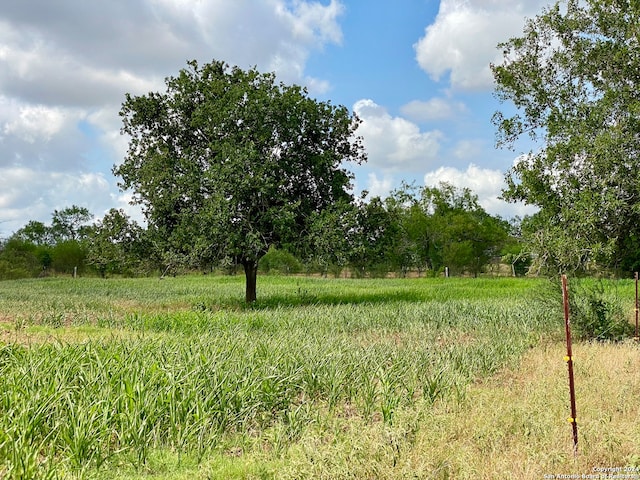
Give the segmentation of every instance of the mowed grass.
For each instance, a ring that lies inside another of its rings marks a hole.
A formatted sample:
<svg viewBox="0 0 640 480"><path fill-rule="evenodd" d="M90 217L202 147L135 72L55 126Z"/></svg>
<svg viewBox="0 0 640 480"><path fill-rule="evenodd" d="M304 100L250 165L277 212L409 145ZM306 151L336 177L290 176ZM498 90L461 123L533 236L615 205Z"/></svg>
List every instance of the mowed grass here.
<svg viewBox="0 0 640 480"><path fill-rule="evenodd" d="M356 280L291 277L260 277L257 305L243 306L243 278L196 276L164 279L51 279L0 283L0 478L493 478L513 472L512 478L540 478L543 474L584 473L601 466L633 466L638 463L637 401L639 360L637 345L576 345L576 362L581 454L574 460L570 434L566 366L562 359L562 319L559 309L539 300L540 279L408 279ZM616 295L630 296L633 287L630 282L616 282Z"/></svg>

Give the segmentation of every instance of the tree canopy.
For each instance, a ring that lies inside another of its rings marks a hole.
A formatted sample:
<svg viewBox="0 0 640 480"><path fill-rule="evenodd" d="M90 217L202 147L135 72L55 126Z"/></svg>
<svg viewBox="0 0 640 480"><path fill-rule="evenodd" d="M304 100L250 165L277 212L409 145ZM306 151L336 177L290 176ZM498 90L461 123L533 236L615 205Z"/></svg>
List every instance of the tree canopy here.
<svg viewBox="0 0 640 480"><path fill-rule="evenodd" d="M256 300L256 277L258 261L273 246L284 244L295 245L307 232L313 216L333 204L351 201L350 184L353 175L342 166L348 161L363 162L366 158L361 140L354 135L360 121L345 108L311 98L305 89L276 82L275 75L251 69L247 71L216 61L200 66L193 60L177 76L166 78L166 93L153 92L140 96L127 95L120 112L123 122L122 132L130 136L129 151L123 163L114 168L114 173L122 178L121 188L134 190L135 201L143 206L150 231L155 232L155 242L163 249L199 262L227 258L244 267L246 278L246 301Z"/></svg>
<svg viewBox="0 0 640 480"><path fill-rule="evenodd" d="M540 211L524 225L541 265L556 271L583 270L594 264L626 269L639 261L640 224L636 221L640 212L640 38L640 3L632 0L571 0L557 3L526 23L523 35L502 44L504 59L500 64L492 65L498 98L515 105L516 113L497 112L494 116L498 145L513 148L519 139L528 136L538 143L536 149L523 155L507 175L506 199L538 206Z"/></svg>
<svg viewBox="0 0 640 480"><path fill-rule="evenodd" d="M64 241L78 241L87 235L89 228L87 225L93 218L93 216L86 207L81 207L75 205L59 210L54 210L52 217L52 223L50 229L53 237L57 242Z"/></svg>
<svg viewBox="0 0 640 480"><path fill-rule="evenodd" d="M312 251L322 270L338 272L348 264L352 275L385 275L392 270L404 277L410 271L422 272L428 270L432 276L438 274L448 267L451 273L479 275L489 263L503 256L503 247L509 246L513 255L522 254L517 249L517 240L510 235L511 227L508 222L487 213L479 204L478 197L466 188L459 189L450 184L442 183L437 187L420 187L404 184L384 200L374 196L367 201L362 197L358 202L347 205L339 205L316 218L311 237Z"/></svg>
<svg viewBox="0 0 640 480"><path fill-rule="evenodd" d="M94 266L102 278L108 273L121 273L129 271L144 262L147 251L144 244L143 235L144 231L121 210L111 209L102 219L97 221L94 225L88 249L87 263Z"/></svg>

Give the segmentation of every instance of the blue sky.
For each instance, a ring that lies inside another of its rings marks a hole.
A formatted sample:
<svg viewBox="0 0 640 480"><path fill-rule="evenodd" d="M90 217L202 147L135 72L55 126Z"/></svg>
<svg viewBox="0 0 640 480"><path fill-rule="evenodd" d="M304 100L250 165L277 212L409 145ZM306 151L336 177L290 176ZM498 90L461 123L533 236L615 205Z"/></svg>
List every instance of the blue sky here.
<svg viewBox="0 0 640 480"><path fill-rule="evenodd" d="M509 217L533 212L528 206L506 204L498 199L504 174L520 152L495 150L491 115L500 105L495 101L488 65L500 59L496 44L522 32L525 18L535 16L548 3L543 0L405 0L375 2L363 0L104 0L89 2L81 0L24 0L0 5L0 237L5 237L31 220L50 221L52 211L74 204L86 207L99 218L112 207L122 208L139 220L141 214L129 204L130 194L119 190L110 168L124 159L128 140L120 134L118 111L126 93L138 94L164 89L163 78L177 73L192 58L204 63L215 58L246 69L254 65L263 71L275 71L283 82L306 85L313 96L352 108L364 120L359 132L364 138L369 156L367 165L352 168L356 176L356 189L383 196L404 181L435 185L442 180L473 189L488 212Z"/></svg>

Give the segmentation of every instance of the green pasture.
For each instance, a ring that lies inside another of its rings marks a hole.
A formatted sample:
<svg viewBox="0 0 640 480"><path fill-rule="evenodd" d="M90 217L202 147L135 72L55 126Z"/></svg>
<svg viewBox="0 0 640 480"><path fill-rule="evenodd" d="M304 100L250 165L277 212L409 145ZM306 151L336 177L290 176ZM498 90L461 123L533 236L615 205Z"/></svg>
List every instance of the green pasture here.
<svg viewBox="0 0 640 480"><path fill-rule="evenodd" d="M259 277L258 303L244 306L242 277L191 276L165 279L49 279L0 282L0 478L315 478L303 453L300 443L326 436L328 425L334 425L331 436L357 421L365 427L396 433L397 455L402 455L401 445L430 424L417 418L407 431L406 415L436 406L464 403L470 385L517 361L530 347L563 338L560 309L544 298L547 280L499 278L469 279L327 279L300 277ZM328 478L358 478L350 469L353 452L339 451L325 470ZM615 282L615 290L631 295L632 283ZM392 461L387 468L380 477L394 478Z"/></svg>

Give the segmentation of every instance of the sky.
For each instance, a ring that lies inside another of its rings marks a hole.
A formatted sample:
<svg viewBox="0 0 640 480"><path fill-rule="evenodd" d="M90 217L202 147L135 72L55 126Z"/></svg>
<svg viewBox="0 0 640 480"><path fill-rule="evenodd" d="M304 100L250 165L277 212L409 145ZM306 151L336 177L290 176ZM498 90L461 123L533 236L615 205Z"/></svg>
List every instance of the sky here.
<svg viewBox="0 0 640 480"><path fill-rule="evenodd" d="M497 150L491 116L496 110L509 108L496 100L489 64L502 59L496 44L522 33L525 20L541 12L548 0L122 0L22 0L0 4L0 238L6 237L32 220L50 223L52 211L75 205L88 208L99 219L111 208L121 208L138 221L143 220L138 208L130 205L131 192L121 192L111 170L125 158L129 139L120 134L121 121L118 113L127 93L138 95L164 90L164 78L177 74L192 58L203 64L215 59L246 69L256 66L262 72L273 72L285 83L306 86L313 97L346 106L363 120L357 133L363 137L369 160L364 166L346 165L355 175L355 191L385 196L403 182L435 186L444 181L472 189L487 212L507 218L533 213L532 207L499 200L505 174L522 151Z"/></svg>

